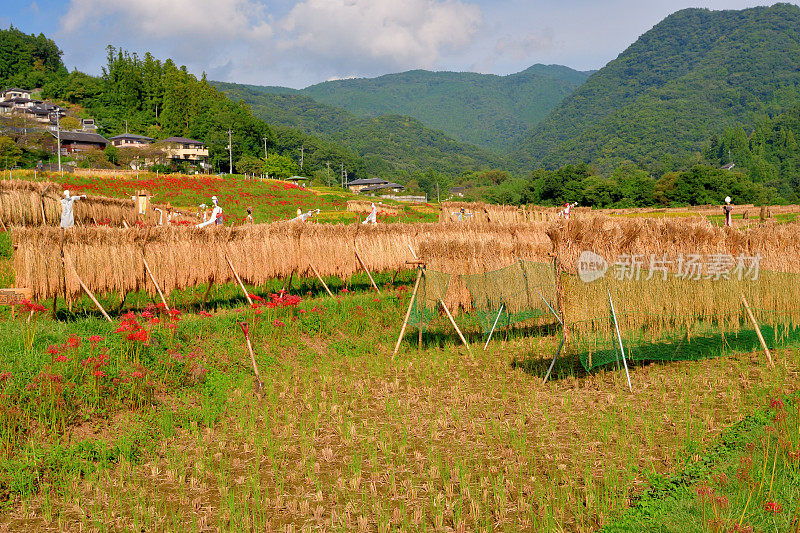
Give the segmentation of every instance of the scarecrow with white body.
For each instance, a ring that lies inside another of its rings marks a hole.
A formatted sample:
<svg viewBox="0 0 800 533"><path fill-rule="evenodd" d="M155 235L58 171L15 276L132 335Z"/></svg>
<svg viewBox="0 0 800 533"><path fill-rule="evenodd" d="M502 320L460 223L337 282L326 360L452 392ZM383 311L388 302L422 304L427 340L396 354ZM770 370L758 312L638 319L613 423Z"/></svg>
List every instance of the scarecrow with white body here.
<svg viewBox="0 0 800 533"><path fill-rule="evenodd" d="M74 216L73 205L75 201L86 197L86 195L71 196L69 190L63 190L64 198L61 199L62 211L60 226L63 230L74 226Z"/></svg>

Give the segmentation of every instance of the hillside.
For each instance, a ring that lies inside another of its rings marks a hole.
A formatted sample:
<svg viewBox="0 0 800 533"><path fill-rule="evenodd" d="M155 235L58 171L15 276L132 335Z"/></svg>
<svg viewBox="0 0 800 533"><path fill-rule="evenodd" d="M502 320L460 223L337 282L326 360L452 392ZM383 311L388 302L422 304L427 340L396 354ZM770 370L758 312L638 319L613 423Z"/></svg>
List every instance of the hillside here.
<svg viewBox="0 0 800 533"><path fill-rule="evenodd" d="M671 15L642 36L616 59L594 74L515 147L513 156L529 165L553 168L569 163L590 162L603 169L611 169L627 159L658 172L679 167L701 150L704 142L713 134L740 124L750 128L766 116L777 114L800 101L798 69L800 65L800 7L787 4L778 4L772 7L730 11L711 11L704 9L686 9Z"/></svg>
<svg viewBox="0 0 800 533"><path fill-rule="evenodd" d="M456 140L499 151L507 151L510 142L539 122L564 98L584 82L588 74L557 65L535 65L522 72L505 76L490 75L465 72L434 72L418 70L372 78L350 79L325 82L303 89L300 93L322 103L343 108L360 117L366 117L392 114L410 116L431 128L442 131ZM278 88L268 87L264 92L278 92Z"/></svg>
<svg viewBox="0 0 800 533"><path fill-rule="evenodd" d="M277 128L296 128L308 135L322 138L332 143L344 146L362 158L367 173L373 175L390 175L402 180L430 169L452 175L498 167L505 164L502 158L488 151L457 141L438 131L428 128L419 121L406 116L392 115L359 118L343 109L321 104L308 97L296 92L278 93L251 86L214 82L217 88L233 100L245 102L256 116Z"/></svg>

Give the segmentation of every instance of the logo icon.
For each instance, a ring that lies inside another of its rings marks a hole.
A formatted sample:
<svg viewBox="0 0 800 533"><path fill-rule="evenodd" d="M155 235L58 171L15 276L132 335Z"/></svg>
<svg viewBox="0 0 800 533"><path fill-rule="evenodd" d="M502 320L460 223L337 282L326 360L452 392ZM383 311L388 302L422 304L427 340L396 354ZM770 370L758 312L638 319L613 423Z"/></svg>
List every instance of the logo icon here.
<svg viewBox="0 0 800 533"><path fill-rule="evenodd" d="M608 263L602 256L590 251L583 251L578 258L577 269L579 278L585 283L589 283L597 280L603 277L608 269Z"/></svg>

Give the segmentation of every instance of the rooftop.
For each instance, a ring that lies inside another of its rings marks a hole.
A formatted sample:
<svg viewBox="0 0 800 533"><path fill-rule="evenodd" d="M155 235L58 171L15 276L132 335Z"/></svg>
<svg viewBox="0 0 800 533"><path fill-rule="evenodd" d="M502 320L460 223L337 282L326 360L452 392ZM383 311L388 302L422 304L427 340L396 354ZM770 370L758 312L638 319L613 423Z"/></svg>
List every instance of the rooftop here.
<svg viewBox="0 0 800 533"><path fill-rule="evenodd" d="M374 185L385 184L389 183L388 181L380 178L371 178L367 179L359 179L347 182L347 186L362 185Z"/></svg>
<svg viewBox="0 0 800 533"><path fill-rule="evenodd" d="M406 189L403 185L395 183L381 183L383 184L378 184L366 187L360 190L362 192L367 192L385 189Z"/></svg>
<svg viewBox="0 0 800 533"><path fill-rule="evenodd" d="M109 140L119 140L123 139L138 140L153 141L153 139L149 137L141 135L128 133L120 134L109 138Z"/></svg>
<svg viewBox="0 0 800 533"><path fill-rule="evenodd" d="M65 131L61 131L60 134L61 141L84 142L101 144L107 144L110 142L99 134L93 133L88 133ZM56 132L50 132L55 137L57 136Z"/></svg>
<svg viewBox="0 0 800 533"><path fill-rule="evenodd" d="M192 144L196 144L200 145L204 144L200 141L184 137L174 136L175 137L170 137L162 140L162 142L175 143Z"/></svg>

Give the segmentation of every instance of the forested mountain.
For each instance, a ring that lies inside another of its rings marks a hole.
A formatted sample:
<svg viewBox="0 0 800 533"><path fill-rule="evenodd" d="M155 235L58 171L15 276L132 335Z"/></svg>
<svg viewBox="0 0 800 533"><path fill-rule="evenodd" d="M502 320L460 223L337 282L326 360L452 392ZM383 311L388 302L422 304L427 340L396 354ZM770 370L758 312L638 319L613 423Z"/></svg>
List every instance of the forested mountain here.
<svg viewBox="0 0 800 533"><path fill-rule="evenodd" d="M800 152L797 147L800 137L800 105L789 110L773 118L764 120L748 135L741 126L727 129L722 135L713 135L704 149L704 158L717 166L733 162L737 167L746 170L753 182L762 183L775 189L781 196L792 201L800 200Z"/></svg>
<svg viewBox="0 0 800 533"><path fill-rule="evenodd" d="M246 102L254 114L277 128L297 128L310 135L321 137L331 143L347 147L361 157L367 173L403 180L430 169L450 175L458 175L465 172L490 169L504 164L501 157L476 147L456 141L441 132L430 129L417 120L406 116L392 115L359 118L344 110L319 103L297 92L286 93L266 92L257 87L217 82L212 83L233 100Z"/></svg>
<svg viewBox="0 0 800 533"><path fill-rule="evenodd" d="M349 79L325 82L302 89L300 93L322 103L343 108L360 117L365 117L394 114L413 117L432 129L440 130L457 140L500 151L508 150L510 142L539 122L566 96L585 81L588 74L557 65L535 65L522 72L505 76L472 73L436 72L418 70L372 78ZM265 92L276 92L279 88L267 87Z"/></svg>
<svg viewBox="0 0 800 533"><path fill-rule="evenodd" d="M66 75L67 71L61 60L61 51L55 43L42 34L35 36L26 34L12 26L7 30L0 30L0 87L7 87L16 86L24 88L37 88L60 76Z"/></svg>
<svg viewBox="0 0 800 533"><path fill-rule="evenodd" d="M516 146L513 155L529 165L549 168L589 161L603 169L610 169L625 161L632 161L657 172L682 167L698 157L704 143L714 134L739 125L751 130L760 120L783 111L800 101L800 7L788 4L733 11L711 11L704 9L686 9L671 15L642 36L616 59L594 74L580 87L563 101L531 134Z"/></svg>

